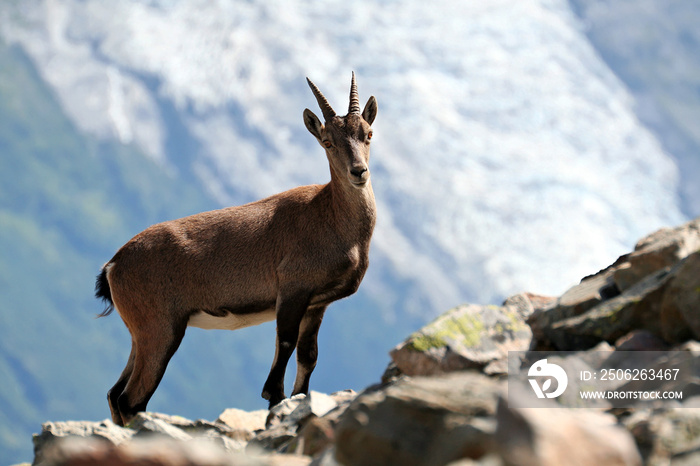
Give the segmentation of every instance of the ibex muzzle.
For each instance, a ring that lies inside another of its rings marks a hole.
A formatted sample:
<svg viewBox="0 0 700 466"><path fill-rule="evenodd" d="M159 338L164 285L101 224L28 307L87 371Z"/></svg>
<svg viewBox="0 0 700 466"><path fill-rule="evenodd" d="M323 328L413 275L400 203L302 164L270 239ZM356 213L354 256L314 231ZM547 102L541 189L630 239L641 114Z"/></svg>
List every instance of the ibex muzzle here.
<svg viewBox="0 0 700 466"><path fill-rule="evenodd" d="M306 126L324 148L330 165L331 181L324 185L303 186L248 204L199 214L151 226L127 242L103 268L97 279L95 295L108 303L102 317L116 308L132 335L132 347L125 369L107 396L113 420L120 425L128 423L137 412L145 410L188 326L210 329L235 329L277 320L276 354L261 395L273 406L284 399L284 374L292 351L297 350L297 374L292 394L307 393L318 353L317 336L325 310L330 303L354 293L358 288L367 268L370 241L375 223L376 208L368 166L372 124L377 112L377 102L372 96L361 113L353 72L348 115L338 117L317 87L308 81L325 118L324 124L307 108L303 115Z"/></svg>

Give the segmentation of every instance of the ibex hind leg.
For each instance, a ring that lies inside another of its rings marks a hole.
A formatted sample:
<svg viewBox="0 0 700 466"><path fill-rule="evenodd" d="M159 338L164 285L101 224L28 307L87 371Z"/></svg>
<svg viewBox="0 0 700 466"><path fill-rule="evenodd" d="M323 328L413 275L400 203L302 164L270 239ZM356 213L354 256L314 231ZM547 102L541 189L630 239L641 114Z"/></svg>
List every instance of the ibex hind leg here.
<svg viewBox="0 0 700 466"><path fill-rule="evenodd" d="M178 348L184 336L186 328L186 321L175 328L141 328L135 336L135 352L132 371L125 388L117 399L117 406L124 425L129 423L138 412L145 411L148 403L161 381L170 360Z"/></svg>
<svg viewBox="0 0 700 466"><path fill-rule="evenodd" d="M118 407L118 398L123 392L133 371L135 355L135 343L132 339L132 348L126 365L121 375L116 383L107 393L108 402L113 422L118 425L123 426L124 422Z"/></svg>

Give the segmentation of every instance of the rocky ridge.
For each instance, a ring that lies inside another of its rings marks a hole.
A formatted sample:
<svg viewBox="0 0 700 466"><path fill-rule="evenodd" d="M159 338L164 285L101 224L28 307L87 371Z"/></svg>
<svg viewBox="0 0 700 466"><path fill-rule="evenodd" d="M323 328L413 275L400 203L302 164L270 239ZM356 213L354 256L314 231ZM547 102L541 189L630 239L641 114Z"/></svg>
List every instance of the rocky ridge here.
<svg viewBox="0 0 700 466"><path fill-rule="evenodd" d="M683 390L687 398L620 409L604 402L592 409L566 409L547 399L542 409L518 409L509 403L517 393L507 393L508 351L547 351L560 365L595 370L606 359L621 357L628 351L670 351L695 358L700 354L700 236L700 218L675 228L663 229L640 240L633 251L601 271L586 278L559 297L546 297L525 293L511 297L500 306L463 305L451 310L410 336L390 353L393 361L378 384L358 393L347 391L328 395L317 392L288 399L269 411L226 410L216 421L196 421L155 413L140 413L126 429L110 422L47 422L34 437L35 464L48 465L111 464L194 465L309 465L444 465L502 465L699 464L700 456L700 374L694 373L664 388ZM667 361L649 361L650 367L662 367Z"/></svg>

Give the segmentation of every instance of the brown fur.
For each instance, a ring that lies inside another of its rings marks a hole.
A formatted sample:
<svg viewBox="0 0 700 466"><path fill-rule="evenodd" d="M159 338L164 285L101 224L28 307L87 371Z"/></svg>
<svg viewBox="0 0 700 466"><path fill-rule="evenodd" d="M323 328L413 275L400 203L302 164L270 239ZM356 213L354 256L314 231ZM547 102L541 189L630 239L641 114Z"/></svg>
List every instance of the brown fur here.
<svg viewBox="0 0 700 466"><path fill-rule="evenodd" d="M146 406L164 374L168 362L179 346L188 325L201 325L202 318L220 328L219 319L243 318L233 328L256 324L274 317L277 322L277 350L270 374L263 388L263 396L273 405L284 399L283 379L289 356L297 348L298 369L293 394L306 393L318 352L316 340L325 309L332 302L356 292L367 268L369 247L376 216L374 197L368 172L370 126L376 114L376 100L372 96L361 115L352 104L357 97L353 74L350 113L344 117L336 117L328 105L323 114L332 117L323 125L308 108L304 113L305 125L326 150L332 178L328 184L298 187L253 203L199 214L154 225L127 242L103 268L97 282L97 295L116 307L132 336L132 350L122 375L107 395L114 422L122 426ZM309 82L318 100L321 93Z"/></svg>

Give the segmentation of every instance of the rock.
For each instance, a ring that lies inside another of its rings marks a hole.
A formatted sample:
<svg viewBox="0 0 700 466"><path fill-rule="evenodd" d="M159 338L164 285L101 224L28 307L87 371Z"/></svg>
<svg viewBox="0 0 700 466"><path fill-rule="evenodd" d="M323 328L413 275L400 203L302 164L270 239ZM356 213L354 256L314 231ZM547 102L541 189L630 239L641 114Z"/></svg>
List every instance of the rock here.
<svg viewBox="0 0 700 466"><path fill-rule="evenodd" d="M192 421L180 416L169 416L161 413L141 412L136 415L128 427L136 432L137 437L153 435L162 436L181 441L189 441L195 438L206 438L219 445L227 451L242 451L250 439L222 423L211 422L203 420Z"/></svg>
<svg viewBox="0 0 700 466"><path fill-rule="evenodd" d="M339 405L334 398L328 395L314 391L310 391L308 396L302 399L301 401L288 416L284 421L298 424L302 422L310 416L322 417L337 407Z"/></svg>
<svg viewBox="0 0 700 466"><path fill-rule="evenodd" d="M335 432L336 443L335 448L337 462L346 465L376 465L391 464L414 465L445 464L460 458L479 458L490 450L492 437L495 426L492 419L498 394L503 388L502 384L486 376L473 372L460 372L441 376L406 378L380 390L360 394L341 417Z"/></svg>
<svg viewBox="0 0 700 466"><path fill-rule="evenodd" d="M617 351L663 351L668 349L669 345L661 338L649 330L633 330L617 340L614 344Z"/></svg>
<svg viewBox="0 0 700 466"><path fill-rule="evenodd" d="M566 291L559 299L557 303L558 310L560 314L560 318L575 316L579 315L606 300L619 295L620 291L615 283L613 278L614 268L608 268L594 275L584 278L579 285L573 287Z"/></svg>
<svg viewBox="0 0 700 466"><path fill-rule="evenodd" d="M314 458L310 466L344 466L339 463L336 459L336 452L334 446L330 446Z"/></svg>
<svg viewBox="0 0 700 466"><path fill-rule="evenodd" d="M233 408L225 410L218 418L216 422L225 424L233 429L244 429L250 431L262 430L265 426L265 423L269 410L257 410L251 412Z"/></svg>
<svg viewBox="0 0 700 466"><path fill-rule="evenodd" d="M332 393L330 396L336 403L336 407L331 410L323 416L323 418L330 421L335 425L340 417L358 395L354 390L351 389Z"/></svg>
<svg viewBox="0 0 700 466"><path fill-rule="evenodd" d="M197 426L198 423L209 421L194 421L178 415L171 415L155 412L141 412L139 417L142 421L149 420L157 420L162 421L168 424L184 430L193 429ZM133 421L128 427L136 430L140 430L133 427Z"/></svg>
<svg viewBox="0 0 700 466"><path fill-rule="evenodd" d="M673 407L678 406L689 398L700 395L700 386L698 378L698 362L697 355L680 347L660 353L637 353L631 355L615 352L612 357L618 356L618 362L613 362L613 367L621 367L625 363L633 367L643 368L656 373L669 371L678 370L674 376L667 379L644 380L640 379L626 381L617 388L621 391L628 391L632 392L647 391L682 392L683 398L676 400L667 400L649 401L655 406Z"/></svg>
<svg viewBox="0 0 700 466"><path fill-rule="evenodd" d="M659 301L663 293L663 287L668 281L668 272L661 271L647 278L630 289L623 294L603 302L582 314L578 316L565 319L554 323L544 331L548 339L558 350L569 351L583 350L588 349L601 341L614 342L634 329L645 328L653 332L658 332Z"/></svg>
<svg viewBox="0 0 700 466"><path fill-rule="evenodd" d="M554 303L535 309L527 321L533 330L534 349L584 350L602 341L613 342L634 330L648 330L671 344L700 337L700 317L692 310L697 307L700 285L700 250L700 218L674 229L663 229L641 240L633 252L621 257L613 264L595 275L584 278L579 285L571 288Z"/></svg>
<svg viewBox="0 0 700 466"><path fill-rule="evenodd" d="M558 350L585 350L601 341L613 342L632 331L639 329L644 329L658 335L661 329L660 318L662 298L665 292L665 288L675 275L679 264L669 270L663 269L647 277L622 294L603 302L580 315L561 320L553 323L542 332L550 343Z"/></svg>
<svg viewBox="0 0 700 466"><path fill-rule="evenodd" d="M128 428L118 427L108 420L101 423L71 421L62 423L47 423L42 426L42 433L35 436L35 463L42 464L134 464L174 465L189 464L249 464L253 465L290 464L310 464L311 458L295 455L271 456L262 448L246 450L248 456L241 455L249 439L240 438L240 431L245 428L235 429L224 423L201 420L193 421L177 416L143 412L137 414ZM295 437L298 426L290 421L263 432L269 440L268 450L273 450ZM260 413L238 413L230 411L223 417L229 420L247 418L248 426L251 420L263 425L264 419ZM191 462L176 459L180 456L187 458L190 452L198 457ZM284 428L288 429L288 435L282 439L279 431ZM229 453L235 456L221 456L219 452ZM47 452L54 452L51 461ZM323 407L315 406L311 409L319 410Z"/></svg>
<svg viewBox="0 0 700 466"><path fill-rule="evenodd" d="M625 335L635 330L646 330L659 337L668 343L680 343L692 338L700 338L700 314L697 310L700 299L700 251L688 256L670 269L662 269L647 277L620 295L602 302L580 315L561 320L541 329L538 335L559 350L585 350L601 341L614 342Z"/></svg>
<svg viewBox="0 0 700 466"><path fill-rule="evenodd" d="M259 432L246 446L246 452L255 454L266 451L271 452L278 452L286 451L287 444L295 438L299 428L299 424L287 423L280 423L271 426L264 430Z"/></svg>
<svg viewBox="0 0 700 466"><path fill-rule="evenodd" d="M661 335L668 341L674 343L682 342L692 338L700 339L700 290L700 249L682 261L665 291L661 301L660 318Z"/></svg>
<svg viewBox="0 0 700 466"><path fill-rule="evenodd" d="M268 417L267 428L259 433L249 442L248 451L268 451L289 452L308 454L310 450L315 452L319 444L327 442L321 439L328 428L332 429L338 418L357 395L353 390L348 390L328 395L312 390L308 396L300 395L284 401L273 408Z"/></svg>
<svg viewBox="0 0 700 466"><path fill-rule="evenodd" d="M42 466L75 466L96 465L121 466L145 465L154 466L258 466L294 465L305 466L311 462L310 458L290 455L268 456L250 456L226 451L214 442L200 438L185 442L161 436L139 437L129 442L117 445L91 438L75 437L65 438L57 442L47 449L45 458L38 464Z"/></svg>
<svg viewBox="0 0 700 466"><path fill-rule="evenodd" d="M527 292L508 297L503 304L505 306L509 306L514 307L520 316L525 320L536 311L546 308L551 304L556 301L555 297L539 295Z"/></svg>
<svg viewBox="0 0 700 466"><path fill-rule="evenodd" d="M475 368L483 368L496 361L507 360L508 351L523 351L529 349L531 338L531 331L520 315L518 307L509 305L500 307L496 306L462 305L447 312L425 327L411 335L407 340L390 352L392 360L403 373L409 375L430 375Z"/></svg>
<svg viewBox="0 0 700 466"><path fill-rule="evenodd" d="M305 394L299 394L289 398L285 399L270 410L265 422L265 430L259 431L256 435L248 444L246 448L246 452L273 451L284 450L284 448L297 434L299 427L298 423L302 417L297 409L304 403L308 404L307 397ZM297 415L293 419L291 416L296 410Z"/></svg>
<svg viewBox="0 0 700 466"><path fill-rule="evenodd" d="M301 429L298 434L288 445L286 451L292 453L310 456L317 456L333 444L335 439L334 424L331 420L323 418L313 418L308 420Z"/></svg>
<svg viewBox="0 0 700 466"><path fill-rule="evenodd" d="M224 424L214 423L207 421L197 420L193 430L189 431L195 438L204 438L209 439L223 447L227 451L244 451L247 444L250 439L245 435L241 435L241 433L232 429Z"/></svg>
<svg viewBox="0 0 700 466"><path fill-rule="evenodd" d="M696 409L680 408L682 409L648 410L640 410L632 413L622 420L623 424L634 437L645 460L645 464L698 464L690 461L700 456L700 410Z"/></svg>
<svg viewBox="0 0 700 466"><path fill-rule="evenodd" d="M552 348L563 350L553 338L551 329L559 323L574 318L573 322L578 322L575 318L583 314L609 299L620 294L613 280L613 271L610 267L595 275L584 278L581 283L567 290L560 298L546 306L538 309L528 318L527 323L531 327L537 350L545 350ZM585 338L583 342L568 342L567 349L574 350L580 347L597 343L600 339Z"/></svg>
<svg viewBox="0 0 700 466"><path fill-rule="evenodd" d="M307 456L291 454L267 454L259 458L264 460L264 466L309 466L312 462L312 458Z"/></svg>
<svg viewBox="0 0 700 466"><path fill-rule="evenodd" d="M264 429L266 420L268 414L268 410L260 410L249 412L238 409L233 408L224 410L215 423L227 425L231 430L227 435L232 439L246 442L250 440L255 436L255 432Z"/></svg>
<svg viewBox="0 0 700 466"><path fill-rule="evenodd" d="M192 436L188 434L181 429L170 423L161 417L154 416L150 413L144 412L139 412L134 418L128 427L133 430L137 431L137 435L158 435L168 437L176 440L187 441L192 439Z"/></svg>
<svg viewBox="0 0 700 466"><path fill-rule="evenodd" d="M180 416L174 416L153 412L142 412L137 414L132 422L128 427L137 431L137 435L155 434L159 434L182 440L189 440L189 437L205 437L209 438L224 437L243 440L236 431L224 423L218 421L212 422L204 420L199 420L193 421ZM186 436L181 436L183 432Z"/></svg>
<svg viewBox="0 0 700 466"><path fill-rule="evenodd" d="M336 402L338 406L349 403L357 397L357 392L351 389L345 389L347 390L338 391L331 394L330 397Z"/></svg>
<svg viewBox="0 0 700 466"><path fill-rule="evenodd" d="M284 400L270 409L265 422L265 427L268 428L279 424L297 408L302 402L306 398L306 394L299 394Z"/></svg>
<svg viewBox="0 0 700 466"><path fill-rule="evenodd" d="M700 250L700 217L676 228L664 228L640 240L635 247L633 252L624 257L625 261L615 270L614 277L615 282L619 289L623 291L633 286L645 277L662 269L667 268L678 262L694 252Z"/></svg>
<svg viewBox="0 0 700 466"><path fill-rule="evenodd" d="M59 440L70 437L75 437L94 438L98 440L117 445L127 441L134 436L135 431L115 425L111 420L105 420L101 422L77 421L51 422L43 423L41 433L33 436L35 463L43 461L44 450Z"/></svg>
<svg viewBox="0 0 700 466"><path fill-rule="evenodd" d="M506 465L523 465L556 466L560 465L583 466L617 465L624 466L642 465L642 461L633 438L626 430L618 426L614 417L588 410L568 410L560 408L519 409L509 408L505 400L501 399L498 404L497 418L497 429L495 435L497 450Z"/></svg>
<svg viewBox="0 0 700 466"><path fill-rule="evenodd" d="M386 385L390 384L396 381L401 378L404 374L394 362L391 360L381 377L381 384Z"/></svg>
<svg viewBox="0 0 700 466"><path fill-rule="evenodd" d="M59 440L67 438L93 438L103 441L107 444L118 445L129 443L132 439L153 436L161 438L169 438L175 441L186 442L191 441L195 438L206 439L227 451L240 451L245 447L246 441L241 439L236 439L233 430L224 424L213 423L201 420L193 421L177 416L170 416L157 413L143 412L137 414L127 429L120 427L107 420L98 423L86 421L71 421L55 423L46 423L42 425L42 432L34 436L35 454L35 461L41 461L45 449Z"/></svg>
<svg viewBox="0 0 700 466"><path fill-rule="evenodd" d="M309 464L311 460L306 454L319 454L333 442L334 436L333 429L338 419L357 395L352 389L328 395L313 391L308 395L299 395L280 403L268 415L268 411L247 412L234 409L227 410L214 422L203 420L193 421L182 417L150 412L138 413L127 428L118 427L108 420L101 423L83 422L45 423L41 434L35 436L36 450L35 461L42 462L46 449L67 438L71 439L68 446L62 446L61 456L78 445L82 455L91 455L94 449L108 461L132 451L132 443L148 440L180 443L205 442L213 448L232 453L244 452L249 456L264 456L263 464ZM160 457L153 460L155 464L168 464L169 459ZM97 445L89 439L98 439L104 441L104 446ZM124 445L124 450L111 448L110 445ZM290 455L285 452L295 452L299 455Z"/></svg>

